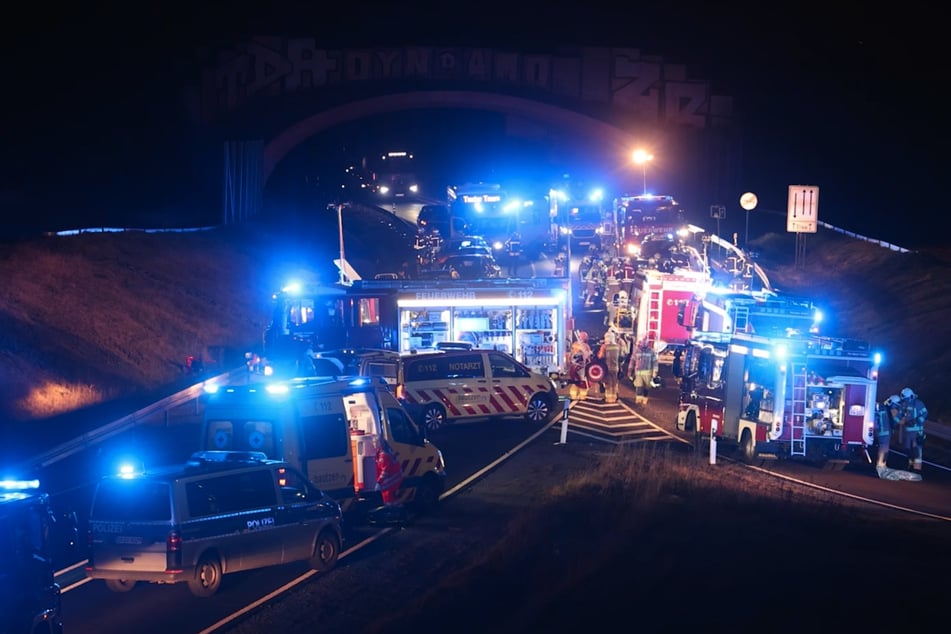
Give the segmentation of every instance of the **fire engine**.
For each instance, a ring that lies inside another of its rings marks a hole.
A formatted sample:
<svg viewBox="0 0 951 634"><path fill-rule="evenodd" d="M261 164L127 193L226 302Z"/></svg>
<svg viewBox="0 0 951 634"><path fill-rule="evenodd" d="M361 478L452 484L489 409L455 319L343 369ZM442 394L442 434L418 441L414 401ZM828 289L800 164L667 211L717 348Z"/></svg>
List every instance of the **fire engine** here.
<svg viewBox="0 0 951 634"><path fill-rule="evenodd" d="M740 450L742 458L748 462L770 458L800 458L819 463L844 464L860 456L869 461L867 448L873 443L873 423L880 358L866 341L819 335L816 326L816 310L811 301L781 296L774 292L746 292L694 298L684 306L680 320L691 332L682 363L681 390L677 420L678 430L695 432L698 441L710 437Z"/></svg>

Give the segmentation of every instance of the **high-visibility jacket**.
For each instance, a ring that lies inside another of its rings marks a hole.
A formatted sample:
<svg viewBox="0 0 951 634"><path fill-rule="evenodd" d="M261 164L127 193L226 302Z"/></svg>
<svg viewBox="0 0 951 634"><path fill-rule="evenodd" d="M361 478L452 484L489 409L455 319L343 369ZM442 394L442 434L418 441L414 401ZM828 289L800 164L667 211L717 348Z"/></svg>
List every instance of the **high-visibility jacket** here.
<svg viewBox="0 0 951 634"><path fill-rule="evenodd" d="M402 471L401 466L395 454L391 451L381 447L376 456L377 484L380 491L391 492L397 490L402 482Z"/></svg>
<svg viewBox="0 0 951 634"><path fill-rule="evenodd" d="M905 428L906 432L923 432L924 428L924 424L927 419L928 411L923 402L917 398L913 398L905 405L904 414Z"/></svg>

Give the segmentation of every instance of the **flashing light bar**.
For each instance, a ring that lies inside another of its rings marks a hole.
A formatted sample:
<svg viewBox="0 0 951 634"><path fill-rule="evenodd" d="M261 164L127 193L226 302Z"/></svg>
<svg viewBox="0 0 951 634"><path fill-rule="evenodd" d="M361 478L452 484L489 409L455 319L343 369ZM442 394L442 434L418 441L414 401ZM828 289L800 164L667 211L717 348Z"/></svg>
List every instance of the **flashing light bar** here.
<svg viewBox="0 0 951 634"><path fill-rule="evenodd" d="M433 299L402 299L397 301L397 306L410 308L419 307L445 307L449 301L453 306L480 307L488 305L523 306L557 306L564 302L564 296L559 293L549 297L528 297L522 298L505 296L489 298L485 297L461 299L457 298Z"/></svg>
<svg viewBox="0 0 951 634"><path fill-rule="evenodd" d="M38 479L28 480L0 479L0 489L13 491L30 490L39 489L40 483Z"/></svg>

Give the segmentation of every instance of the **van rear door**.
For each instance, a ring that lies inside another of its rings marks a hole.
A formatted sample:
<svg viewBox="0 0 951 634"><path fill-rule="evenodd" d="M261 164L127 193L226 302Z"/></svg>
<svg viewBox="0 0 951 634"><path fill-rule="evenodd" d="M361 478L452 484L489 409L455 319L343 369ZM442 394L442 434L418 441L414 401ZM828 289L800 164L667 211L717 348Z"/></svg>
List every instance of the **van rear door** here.
<svg viewBox="0 0 951 634"><path fill-rule="evenodd" d="M100 482L95 493L89 520L92 540L90 558L95 570L126 571L130 578L136 578L138 573L163 572L167 569L166 548L167 536L172 527L172 495L170 482L145 479L108 478Z"/></svg>

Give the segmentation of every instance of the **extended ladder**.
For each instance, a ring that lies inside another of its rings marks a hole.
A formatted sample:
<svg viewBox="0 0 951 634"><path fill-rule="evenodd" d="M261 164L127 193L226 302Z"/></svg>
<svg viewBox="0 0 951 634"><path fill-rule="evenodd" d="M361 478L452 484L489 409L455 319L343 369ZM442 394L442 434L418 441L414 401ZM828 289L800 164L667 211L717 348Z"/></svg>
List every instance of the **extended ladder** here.
<svg viewBox="0 0 951 634"><path fill-rule="evenodd" d="M806 456L806 403L807 391L806 387L807 377L806 363L791 363L792 390L791 395L791 437L790 456Z"/></svg>

